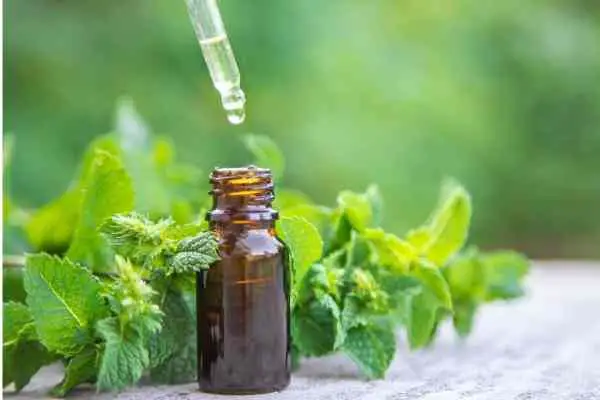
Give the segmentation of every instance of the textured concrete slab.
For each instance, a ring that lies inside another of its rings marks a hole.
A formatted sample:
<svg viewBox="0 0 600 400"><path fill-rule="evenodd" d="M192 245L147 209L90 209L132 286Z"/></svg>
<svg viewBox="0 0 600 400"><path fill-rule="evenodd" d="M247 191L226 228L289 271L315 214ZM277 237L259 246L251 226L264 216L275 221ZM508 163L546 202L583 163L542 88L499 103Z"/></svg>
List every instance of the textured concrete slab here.
<svg viewBox="0 0 600 400"><path fill-rule="evenodd" d="M461 342L455 338L449 326L445 326L436 344L430 349L411 353L407 349L404 340L401 336L398 354L385 380L367 381L360 377L358 369L343 355L304 361L300 370L295 374L290 388L280 393L257 396L240 396L241 399L322 400L328 399L399 400L417 399L436 400L473 399L524 400L532 399L555 400L600 400L600 264L590 263L546 262L537 264L528 283L529 293L527 297L513 303L488 305L480 315L474 332L467 341ZM190 385L135 388L119 394L96 394L90 390L79 390L74 397L90 399L158 400L177 399L231 399L239 396L217 396L199 393L195 384ZM20 395L3 392L6 398L15 400L44 398L48 389L61 378L59 366L46 367Z"/></svg>

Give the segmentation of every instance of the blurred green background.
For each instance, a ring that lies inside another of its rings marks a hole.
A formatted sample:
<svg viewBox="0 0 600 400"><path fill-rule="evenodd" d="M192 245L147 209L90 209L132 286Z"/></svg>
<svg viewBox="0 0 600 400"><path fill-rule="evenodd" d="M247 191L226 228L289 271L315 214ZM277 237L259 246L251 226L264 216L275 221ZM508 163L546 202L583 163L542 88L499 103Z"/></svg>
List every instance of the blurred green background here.
<svg viewBox="0 0 600 400"><path fill-rule="evenodd" d="M183 160L193 162L206 171L216 165L240 165L251 161L238 136L247 131L269 135L283 148L288 162L284 185L302 190L321 203L331 204L340 189L362 190L371 182L378 182L386 200L385 226L399 233L421 222L433 206L443 177L452 176L464 183L474 196L475 212L472 240L486 248L513 247L536 257L600 257L600 6L592 0L500 1L457 0L453 1L394 0L368 1L328 0L222 0L221 8L240 67L248 102L247 122L240 127L228 126L209 77L182 1L5 0L4 9L4 132L13 132L16 144L10 180L11 192L18 203L32 207L48 201L66 188L83 150L94 137L112 129L116 98L130 95L155 132L171 135Z"/></svg>

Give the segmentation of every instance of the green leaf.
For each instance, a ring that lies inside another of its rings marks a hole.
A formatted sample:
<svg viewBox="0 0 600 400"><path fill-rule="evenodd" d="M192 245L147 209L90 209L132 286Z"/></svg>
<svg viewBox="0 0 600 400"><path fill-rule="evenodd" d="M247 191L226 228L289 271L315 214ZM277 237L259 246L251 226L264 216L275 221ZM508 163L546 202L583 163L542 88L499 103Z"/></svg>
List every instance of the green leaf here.
<svg viewBox="0 0 600 400"><path fill-rule="evenodd" d="M486 300L490 301L500 299L511 299L521 296L524 292L522 286L522 282L529 270L529 262L527 258L517 252L509 251L498 251L482 255L480 259L485 269L488 287Z"/></svg>
<svg viewBox="0 0 600 400"><path fill-rule="evenodd" d="M284 156L279 148L271 139L263 135L247 134L243 136L243 141L246 147L255 157L254 164L262 168L269 168L273 175L274 179L278 179L282 177L284 172L285 164Z"/></svg>
<svg viewBox="0 0 600 400"><path fill-rule="evenodd" d="M407 271L411 262L416 256L415 249L408 243L402 240L393 234L385 233L381 228L376 229L368 229L363 232L363 238L369 242L373 249L374 263L389 267L398 272L403 273Z"/></svg>
<svg viewBox="0 0 600 400"><path fill-rule="evenodd" d="M170 289L165 289L162 298L162 303L160 307L164 314L162 330L154 334L150 337L147 345L150 359L150 365L153 369L163 363L177 352L189 338L193 333L195 327L192 322L193 316L181 294Z"/></svg>
<svg viewBox="0 0 600 400"><path fill-rule="evenodd" d="M450 289L443 275L437 267L423 260L419 260L415 266L413 271L413 275L420 280L424 287L432 293L437 300L440 306L452 311L452 301Z"/></svg>
<svg viewBox="0 0 600 400"><path fill-rule="evenodd" d="M160 331L163 314L159 307L154 302L157 293L142 277L141 273L127 260L117 255L115 259L115 264L116 274L112 277L112 281L105 283L104 287L105 291L104 295L107 298L112 310L118 317L120 331L124 333L131 330L135 331L141 338L148 338L156 332Z"/></svg>
<svg viewBox="0 0 600 400"><path fill-rule="evenodd" d="M456 258L445 268L442 271L451 290L452 297L456 299L466 299L478 303L484 300L487 292L488 279L485 266L481 261L480 255L476 250L472 250Z"/></svg>
<svg viewBox="0 0 600 400"><path fill-rule="evenodd" d="M466 241L468 233L471 215L471 200L469 195L465 189L456 183L449 183L444 189L441 196L440 203L430 218L426 228L429 233L429 239L421 249L421 253L438 266L442 266L457 252L461 249ZM424 239L424 233L418 231L409 235L413 243L417 243Z"/></svg>
<svg viewBox="0 0 600 400"><path fill-rule="evenodd" d="M36 329L41 342L50 350L67 356L77 354L84 346L92 342L92 333L95 322L106 313L106 306L100 295L101 285L92 275L89 271L74 264L67 259L62 259L44 254L28 255L26 262L24 281L27 297L27 301L35 322Z"/></svg>
<svg viewBox="0 0 600 400"><path fill-rule="evenodd" d="M301 192L296 190L286 189L282 189L277 191L275 200L273 204L274 208L285 214L287 209L303 206L309 205L309 206L313 205L312 200L305 194Z"/></svg>
<svg viewBox="0 0 600 400"><path fill-rule="evenodd" d="M152 382L164 384L180 384L192 382L196 380L197 368L197 350L196 337L195 334L186 338L186 341L180 349L164 362L151 371L151 378Z"/></svg>
<svg viewBox="0 0 600 400"><path fill-rule="evenodd" d="M104 353L102 357L98 374L97 384L98 390L119 390L132 385L139 381L144 371L149 365L149 357L147 349L144 346L144 342L140 334L134 330L121 331L117 318L107 318L98 322L97 327L98 331L106 341Z"/></svg>
<svg viewBox="0 0 600 400"><path fill-rule="evenodd" d="M49 203L33 213L33 214L26 224L25 228L29 241L37 251L44 251L54 253L62 253L67 249L72 239L79 216L81 196L77 190L70 189L57 199Z"/></svg>
<svg viewBox="0 0 600 400"><path fill-rule="evenodd" d="M369 314L365 312L364 306L361 306L361 301L357 297L350 294L345 297L344 304L342 311L341 316L342 325L346 332L350 329L357 326L365 325L369 323Z"/></svg>
<svg viewBox="0 0 600 400"><path fill-rule="evenodd" d="M28 308L23 304L12 302L3 303L3 388L14 382L16 390L19 391L28 384L32 376L43 366L49 363L53 359L42 345L36 341L36 336L33 318Z"/></svg>
<svg viewBox="0 0 600 400"><path fill-rule="evenodd" d="M390 326L382 326L371 324L354 327L347 332L343 347L344 352L349 355L352 360L358 364L367 377L376 379L383 378L395 355L396 345L396 340L393 328Z"/></svg>
<svg viewBox="0 0 600 400"><path fill-rule="evenodd" d="M104 151L96 151L90 173L84 185L84 192L81 207L82 212L76 228L73 240L67 255L70 259L81 262L97 271L107 271L112 261L112 253L105 239L100 233L98 229L107 218L117 213L130 211L133 206L133 194L132 183L121 162L118 158Z"/></svg>
<svg viewBox="0 0 600 400"><path fill-rule="evenodd" d="M128 97L123 97L118 99L116 108L115 125L115 130L119 141L120 147L125 150L136 149L148 150L150 143L150 130L143 118L136 110L133 100Z"/></svg>
<svg viewBox="0 0 600 400"><path fill-rule="evenodd" d="M204 232L192 237L181 240L177 247L176 254L169 258L167 262L167 275L174 273L197 272L203 269L208 269L210 265L219 260L218 249L218 241L211 232Z"/></svg>
<svg viewBox="0 0 600 400"><path fill-rule="evenodd" d="M468 301L455 301L454 305L453 324L457 332L460 337L466 337L471 331L473 326L474 320L478 305L476 303L466 300Z"/></svg>
<svg viewBox="0 0 600 400"><path fill-rule="evenodd" d="M406 326L410 347L414 349L429 345L436 330L440 319L453 309L451 294L450 289L442 274L438 268L425 260L419 260L413 268L412 275L420 281L422 289L420 293L410 298L410 307L407 317Z"/></svg>
<svg viewBox="0 0 600 400"><path fill-rule="evenodd" d="M326 266L320 263L315 263L310 267L302 281L297 283L297 303L303 307L314 298L324 295L331 296L336 302L340 298L339 288L344 271L343 269L330 265ZM323 263L330 264L329 257L323 260Z"/></svg>
<svg viewBox="0 0 600 400"><path fill-rule="evenodd" d="M3 353L3 387L14 381L15 388L17 392L26 386L34 375L38 372L40 368L55 361L55 357L50 354L43 345L35 340L20 340L13 346L5 347Z"/></svg>
<svg viewBox="0 0 600 400"><path fill-rule="evenodd" d="M313 299L308 304L296 308L292 320L292 334L294 343L303 355L310 356L320 356L331 352L338 348L343 341L343 332L339 307L333 298L328 295L323 295Z"/></svg>
<svg viewBox="0 0 600 400"><path fill-rule="evenodd" d="M420 348L429 344L435 328L437 320L437 311L439 307L439 302L430 291L424 290L410 299L410 308L408 314L406 325L407 335L409 343L411 349L415 349Z"/></svg>
<svg viewBox="0 0 600 400"><path fill-rule="evenodd" d="M277 224L277 230L279 235L290 250L294 265L294 282L301 282L311 265L321 257L323 248L323 243L320 235L317 229L305 219L297 217L291 217L289 218L281 218Z"/></svg>
<svg viewBox="0 0 600 400"><path fill-rule="evenodd" d="M386 314L390 311L388 301L388 295L381 287L379 283L370 272L359 268L353 268L350 273L346 275L346 287L349 291L346 296L346 302L351 298L356 299L366 315L373 316Z"/></svg>
<svg viewBox="0 0 600 400"><path fill-rule="evenodd" d="M74 388L78 385L84 383L91 383L95 382L99 363L100 355L97 348L89 346L68 361L65 371L65 375L62 381L52 389L50 393L54 397L64 397Z"/></svg>
<svg viewBox="0 0 600 400"><path fill-rule="evenodd" d="M365 197L369 202L371 206L372 214L372 223L374 226L378 226L382 223L383 215L383 204L384 206L383 198L380 191L378 186L372 183L367 189L365 193Z"/></svg>
<svg viewBox="0 0 600 400"><path fill-rule="evenodd" d="M295 206L281 209L281 217L296 217L303 218L309 222L317 228L322 238L328 238L331 234L332 226L332 210L326 207L307 204L300 204Z"/></svg>
<svg viewBox="0 0 600 400"><path fill-rule="evenodd" d="M86 183L92 172L96 153L101 151L116 155L120 154L115 140L107 136L101 136L93 141L88 147L84 155L83 160L76 178L67 191L55 200L35 211L25 225L25 230L30 242L36 250L57 254L62 254L67 250L72 239L81 213L81 202Z"/></svg>
<svg viewBox="0 0 600 400"><path fill-rule="evenodd" d="M346 214L337 209L331 213L330 220L332 221L330 229L326 233L326 238L327 240L325 250L325 254L330 254L344 247L352 238L352 234L353 228Z"/></svg>
<svg viewBox="0 0 600 400"><path fill-rule="evenodd" d="M406 237L406 241L416 249L420 252L427 246L431 239L431 233L427 227L419 227L419 228L409 231Z"/></svg>
<svg viewBox="0 0 600 400"><path fill-rule="evenodd" d="M151 380L156 383L177 384L195 381L197 369L196 313L193 301L186 301L186 295L168 291L163 308L165 314L164 327L159 336L155 336L149 347L151 360L155 365L150 372Z"/></svg>
<svg viewBox="0 0 600 400"><path fill-rule="evenodd" d="M360 194L349 191L343 191L338 195L337 202L339 207L346 216L353 228L360 232L364 231L368 227L373 223L373 211L370 197L363 194Z"/></svg>
<svg viewBox="0 0 600 400"><path fill-rule="evenodd" d="M30 311L24 304L13 302L8 302L3 304L3 346L9 346L15 344L21 337L30 338L35 338L34 321Z"/></svg>

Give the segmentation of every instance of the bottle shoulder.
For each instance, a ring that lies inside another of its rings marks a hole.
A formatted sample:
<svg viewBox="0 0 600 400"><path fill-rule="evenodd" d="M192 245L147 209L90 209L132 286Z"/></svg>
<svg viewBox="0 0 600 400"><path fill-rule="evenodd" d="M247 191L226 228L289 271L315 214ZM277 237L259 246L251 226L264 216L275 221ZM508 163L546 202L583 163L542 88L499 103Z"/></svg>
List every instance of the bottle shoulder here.
<svg viewBox="0 0 600 400"><path fill-rule="evenodd" d="M269 230L249 230L233 237L231 236L224 236L220 238L220 247L228 253L234 255L275 255L281 253L285 250L285 246L281 240Z"/></svg>

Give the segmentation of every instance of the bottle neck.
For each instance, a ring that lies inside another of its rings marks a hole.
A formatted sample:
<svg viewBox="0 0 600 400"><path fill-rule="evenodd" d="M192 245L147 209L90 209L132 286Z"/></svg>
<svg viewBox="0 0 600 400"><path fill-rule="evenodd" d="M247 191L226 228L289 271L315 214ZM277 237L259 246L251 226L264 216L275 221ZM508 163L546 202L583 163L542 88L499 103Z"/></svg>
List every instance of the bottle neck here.
<svg viewBox="0 0 600 400"><path fill-rule="evenodd" d="M278 218L278 214L271 206L274 199L273 183L270 171L251 166L243 168L223 168L215 169L211 175L210 180L212 187L211 193L213 200L213 209L207 213L207 218L213 227L234 225L242 229L273 229L274 221Z"/></svg>

